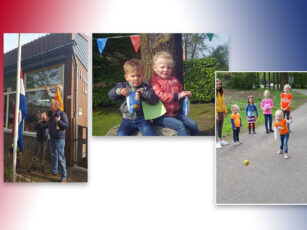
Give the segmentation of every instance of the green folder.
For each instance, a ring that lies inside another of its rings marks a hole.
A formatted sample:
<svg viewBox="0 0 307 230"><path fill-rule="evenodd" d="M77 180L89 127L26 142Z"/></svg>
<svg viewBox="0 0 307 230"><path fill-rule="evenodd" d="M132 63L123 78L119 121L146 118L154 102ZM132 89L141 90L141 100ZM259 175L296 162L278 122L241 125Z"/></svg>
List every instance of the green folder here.
<svg viewBox="0 0 307 230"><path fill-rule="evenodd" d="M157 104L153 105L151 105L143 101L142 102L142 106L145 120L151 120L159 117L165 114L166 112L166 110L164 106L160 100L159 101Z"/></svg>

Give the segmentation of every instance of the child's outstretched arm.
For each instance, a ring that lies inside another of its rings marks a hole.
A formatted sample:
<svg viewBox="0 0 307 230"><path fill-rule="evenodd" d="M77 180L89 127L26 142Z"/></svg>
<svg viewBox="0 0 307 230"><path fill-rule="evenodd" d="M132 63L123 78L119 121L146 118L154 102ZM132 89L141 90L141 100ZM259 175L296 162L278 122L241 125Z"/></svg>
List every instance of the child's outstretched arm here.
<svg viewBox="0 0 307 230"><path fill-rule="evenodd" d="M50 91L49 87L47 86L46 85L45 89L47 92L49 97L50 97L54 98L56 95Z"/></svg>
<svg viewBox="0 0 307 230"><path fill-rule="evenodd" d="M159 102L159 98L155 93L153 89L148 85L146 85L143 89L143 93L141 93L141 99L148 103L149 104L154 105L158 103Z"/></svg>

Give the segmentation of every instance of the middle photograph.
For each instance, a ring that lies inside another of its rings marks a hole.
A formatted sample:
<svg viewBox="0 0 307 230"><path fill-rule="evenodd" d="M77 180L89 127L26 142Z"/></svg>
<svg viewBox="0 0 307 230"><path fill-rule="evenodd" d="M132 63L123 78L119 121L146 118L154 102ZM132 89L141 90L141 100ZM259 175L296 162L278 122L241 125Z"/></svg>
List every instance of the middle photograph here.
<svg viewBox="0 0 307 230"><path fill-rule="evenodd" d="M215 132L215 71L228 70L228 34L203 33L187 34L167 34L163 33L149 34L109 34L93 34L93 87L92 94L93 117L92 121L93 127L93 136L213 136Z"/></svg>

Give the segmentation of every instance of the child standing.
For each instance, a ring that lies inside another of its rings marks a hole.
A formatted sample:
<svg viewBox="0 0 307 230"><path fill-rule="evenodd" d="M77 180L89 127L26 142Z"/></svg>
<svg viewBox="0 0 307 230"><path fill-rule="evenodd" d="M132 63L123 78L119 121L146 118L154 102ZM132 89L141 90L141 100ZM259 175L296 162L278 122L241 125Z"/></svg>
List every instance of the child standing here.
<svg viewBox="0 0 307 230"><path fill-rule="evenodd" d="M258 116L258 111L256 105L254 103L254 98L253 96L249 96L248 99L248 105L247 103L246 108L245 115L248 122L248 130L250 135L251 133L251 129L253 129L253 134L256 134L255 129L255 123Z"/></svg>
<svg viewBox="0 0 307 230"><path fill-rule="evenodd" d="M33 158L31 169L31 170L35 170L37 166L37 163L39 159L40 154L41 156L41 162L40 166L43 173L44 173L44 168L45 156L48 139L48 127L47 116L46 112L43 112L40 117L40 119L36 119L35 123L34 128L36 131L36 142L35 155Z"/></svg>
<svg viewBox="0 0 307 230"><path fill-rule="evenodd" d="M292 94L289 93L290 89L289 83L284 86L284 93L281 94L281 111L283 112L283 116L284 120L286 117L288 121L289 119L291 108L290 108L292 100ZM288 128L290 132L290 125L288 125Z"/></svg>
<svg viewBox="0 0 307 230"><path fill-rule="evenodd" d="M281 154L282 154L284 149L284 158L287 159L288 159L288 146L289 134L288 125L292 122L292 118L290 114L289 119L290 120L283 119L283 113L281 110L277 110L275 114L274 131L275 141L277 141L278 133L280 134L280 150L276 153Z"/></svg>
<svg viewBox="0 0 307 230"><path fill-rule="evenodd" d="M192 93L189 91L182 91L183 88L178 79L174 76L172 76L172 71L174 64L173 58L170 53L162 51L155 54L153 58L153 62L154 76L150 79L150 83L153 89L162 102L168 113L154 120L154 123L163 127L167 127L176 130L179 136L188 136L187 129L189 129L192 136L199 136L199 131L198 126L196 122L190 118L184 115L180 111L180 100L186 96L191 99Z"/></svg>
<svg viewBox="0 0 307 230"><path fill-rule="evenodd" d="M216 132L218 139L217 138L216 148L223 148L221 147L230 144L222 139L222 131L224 120L227 116L227 111L225 103L224 93L221 80L217 78L216 81Z"/></svg>
<svg viewBox="0 0 307 230"><path fill-rule="evenodd" d="M261 110L262 108L265 120L265 123L266 133L273 132L274 132L272 128L272 113L273 103L272 99L269 98L270 94L269 90L265 90L264 93L264 97L265 97L262 101L261 106ZM268 120L269 122L269 128L268 125Z"/></svg>
<svg viewBox="0 0 307 230"><path fill-rule="evenodd" d="M127 102L126 98L133 92L137 92L138 96L138 100L143 100L149 104L153 105L159 103L159 98L154 92L150 85L143 82L144 77L143 72L143 66L141 61L137 59L132 59L125 62L124 67L124 76L127 82L117 83L115 87L109 91L108 95L111 100L121 100L122 102L120 109L123 115L123 119L118 131L117 136L127 136L131 135L134 130L140 130L143 136L156 136L152 129L150 121L144 119L144 115L143 110L141 102L136 110L132 111Z"/></svg>
<svg viewBox="0 0 307 230"><path fill-rule="evenodd" d="M239 140L240 127L242 126L240 115L238 112L239 112L239 108L238 105L232 105L232 111L231 120L233 132L233 136L234 144L237 145L241 144L241 142Z"/></svg>

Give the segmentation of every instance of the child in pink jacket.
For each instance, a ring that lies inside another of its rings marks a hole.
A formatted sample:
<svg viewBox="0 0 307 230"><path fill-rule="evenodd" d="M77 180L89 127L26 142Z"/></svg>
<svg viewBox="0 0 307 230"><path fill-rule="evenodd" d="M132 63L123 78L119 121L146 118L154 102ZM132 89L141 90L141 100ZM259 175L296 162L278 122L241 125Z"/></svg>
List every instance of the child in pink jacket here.
<svg viewBox="0 0 307 230"><path fill-rule="evenodd" d="M158 125L163 127L167 127L173 129L177 131L178 136L185 136L189 135L187 131L188 129L192 136L199 136L199 131L198 126L196 122L190 118L182 114L180 110L180 101L186 96L191 99L192 93L189 91L183 91L182 88L183 88L178 79L174 76L172 76L172 70L174 63L172 56L166 52L160 51L154 55L153 60L154 76L150 80L150 84L157 95L163 104L167 112L168 113L154 120L154 123Z"/></svg>
<svg viewBox="0 0 307 230"><path fill-rule="evenodd" d="M265 90L264 93L264 97L265 97L262 101L261 106L261 110L262 108L265 119L265 123L266 133L268 134L270 132L274 132L272 128L272 113L273 103L272 99L269 98L270 94L269 90ZM269 128L268 125L268 119L269 121Z"/></svg>

